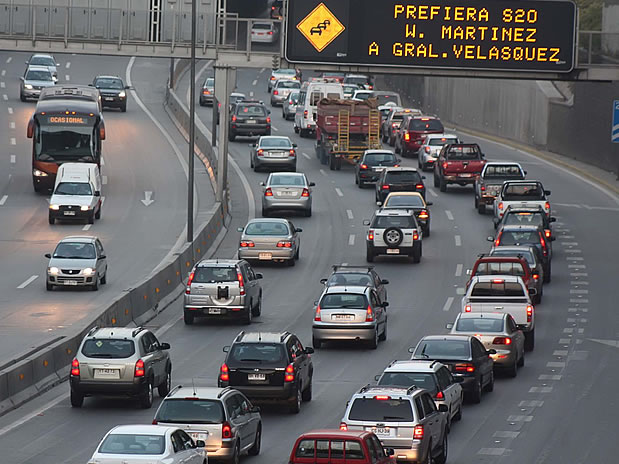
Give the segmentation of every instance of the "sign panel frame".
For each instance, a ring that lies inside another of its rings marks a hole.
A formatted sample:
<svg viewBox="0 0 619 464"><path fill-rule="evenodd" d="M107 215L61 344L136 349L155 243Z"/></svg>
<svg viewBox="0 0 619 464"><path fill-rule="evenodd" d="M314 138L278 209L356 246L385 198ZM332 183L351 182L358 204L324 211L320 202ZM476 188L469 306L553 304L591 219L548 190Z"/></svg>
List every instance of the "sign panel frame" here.
<svg viewBox="0 0 619 464"><path fill-rule="evenodd" d="M619 100L613 100L613 114L611 126L611 143L619 143Z"/></svg>

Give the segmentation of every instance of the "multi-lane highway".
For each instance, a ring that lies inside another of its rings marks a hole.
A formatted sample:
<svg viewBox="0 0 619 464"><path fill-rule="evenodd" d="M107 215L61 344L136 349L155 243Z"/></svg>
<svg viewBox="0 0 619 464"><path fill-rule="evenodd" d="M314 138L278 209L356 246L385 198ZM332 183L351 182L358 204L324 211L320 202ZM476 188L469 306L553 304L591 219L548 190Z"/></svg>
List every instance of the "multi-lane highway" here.
<svg viewBox="0 0 619 464"><path fill-rule="evenodd" d="M556 221L552 282L545 287L543 303L537 306L536 351L527 354L526 364L515 379L498 377L494 392L485 395L480 405L466 405L462 421L453 426L449 439L450 463L614 463L619 452L615 421L619 408L615 392L619 377L616 367L619 333L616 231L619 227L619 199L571 171L501 144L461 134L464 140L480 143L489 160L515 160L550 190ZM444 325L455 320L467 272L478 253L488 250L487 236L494 234L490 216L479 216L473 206L472 189L453 187L445 194L433 189L430 175L426 177L432 202L432 236L425 240L421 264L379 258L375 264L381 276L389 280L389 339L375 351L349 344L327 346L313 355L314 375L313 401L304 403L300 415L290 415L275 408L263 408L264 435L261 456L244 459L257 463L285 463L296 436L312 428L337 427L350 394L378 375L390 360L408 358L407 348L429 333L445 333ZM251 330L288 330L297 334L306 344L310 344L313 303L321 292L320 278L327 276L332 263L365 263L365 227L361 224L375 210L373 190L356 188L350 167L331 172L316 161L312 140L298 138L277 107L272 114L275 135L289 135L299 146L298 169L315 182L312 218L292 217L294 224L303 228L300 260L294 269L271 264L262 267L264 296L262 316L254 321ZM3 464L51 462L74 464L87 462L100 438L114 425L151 422L155 410L141 410L129 399L87 399L83 409L70 408L66 383L0 420L0 447ZM215 384L223 354L221 348L232 340L242 327L224 323L184 325L181 319L182 303L179 299L152 322L161 340L172 344L173 384ZM245 223L250 213L260 208L260 183L267 175L249 170L249 138L230 143L230 153L243 175L231 168L232 231ZM268 103L266 88L269 70L239 70L236 89ZM215 254L227 258L236 255L238 234L230 231ZM147 227L146 221L127 218L121 223L131 235ZM146 85L159 85L166 77L146 72L141 75ZM27 230L50 233L43 217L37 219ZM106 147L111 164L130 154L126 144L116 156ZM122 195L113 191L124 206L137 196L135 189ZM143 245L134 245L131 255L135 260L146 259ZM199 117L210 128L210 109L198 108ZM155 129L147 127L142 138L154 146ZM168 226L182 228L182 217L165 217ZM61 295L64 305L83 295ZM185 99L187 80L179 85L179 94ZM109 60L108 67L122 67L122 60ZM38 291L19 300L48 296ZM406 160L402 164L416 166L416 161ZM23 180L24 197L30 185ZM128 271L113 263L118 273ZM2 264L7 251L1 249ZM5 220L0 229L5 234Z"/></svg>
<svg viewBox="0 0 619 464"><path fill-rule="evenodd" d="M59 83L88 84L97 74L115 74L132 83L135 89L130 92L127 114L113 109L104 113L108 138L103 143L103 198L102 219L93 225L61 223L52 226L46 221L49 196L35 194L32 187L32 140L26 137L26 125L35 107L33 102L19 102L19 78L24 72L27 54L1 53L0 58L0 142L3 148L0 158L0 271L3 276L0 280L0 340L1 364L61 336L74 325L152 272L167 255L186 238L183 232L186 214L186 143L170 123L162 105L169 65L169 60L157 60L59 55ZM95 234L101 238L107 253L110 267L108 284L101 287L99 292L58 290L51 292L45 291L46 260L43 255L52 251L62 237L77 234ZM197 207L206 210L212 206L213 194L207 178L200 177ZM162 121L164 132L158 129L154 121Z"/></svg>

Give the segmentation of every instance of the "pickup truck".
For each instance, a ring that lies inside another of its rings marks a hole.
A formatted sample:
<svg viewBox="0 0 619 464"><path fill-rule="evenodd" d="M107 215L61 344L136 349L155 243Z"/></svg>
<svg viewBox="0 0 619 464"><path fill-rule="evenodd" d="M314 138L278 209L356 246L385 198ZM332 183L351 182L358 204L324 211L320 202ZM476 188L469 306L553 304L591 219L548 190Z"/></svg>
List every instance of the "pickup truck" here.
<svg viewBox="0 0 619 464"><path fill-rule="evenodd" d="M475 198L474 202L479 214L485 214L487 207L493 208L494 201L504 182L512 180L525 180L526 173L519 163L511 162L489 162L484 167L479 177L476 179L474 184Z"/></svg>
<svg viewBox="0 0 619 464"><path fill-rule="evenodd" d="M473 277L465 295L462 300L462 312L498 312L507 313L511 315L525 335L525 350L530 351L534 349L535 320L534 315L534 307L530 298L531 294L535 295L535 291L527 289L521 277L515 276L497 276L488 275Z"/></svg>
<svg viewBox="0 0 619 464"><path fill-rule="evenodd" d="M547 198L552 193L548 190L544 190L542 183L539 181L518 180L520 181L508 181L503 183L503 186L494 201L494 215L495 219L500 220L504 214L508 207L531 207L540 206L549 218L551 214L551 208Z"/></svg>
<svg viewBox="0 0 619 464"><path fill-rule="evenodd" d="M439 187L441 192L445 192L448 184L455 183L463 186L474 183L476 179L480 174L486 162L483 154L478 144L472 144L458 143L444 146L441 150L434 167L434 186Z"/></svg>

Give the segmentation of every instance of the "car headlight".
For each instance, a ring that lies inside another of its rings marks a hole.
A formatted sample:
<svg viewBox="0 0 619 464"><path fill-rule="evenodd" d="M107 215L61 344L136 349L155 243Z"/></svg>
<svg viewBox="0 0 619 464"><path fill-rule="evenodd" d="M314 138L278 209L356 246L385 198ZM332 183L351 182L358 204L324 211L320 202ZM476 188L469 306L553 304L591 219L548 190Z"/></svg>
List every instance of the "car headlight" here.
<svg viewBox="0 0 619 464"><path fill-rule="evenodd" d="M125 91L121 91L119 94L120 99L121 98L125 98L126 97L126 93Z"/></svg>
<svg viewBox="0 0 619 464"><path fill-rule="evenodd" d="M55 275L57 275L59 272L59 268L55 267L49 267L48 270L48 274Z"/></svg>
<svg viewBox="0 0 619 464"><path fill-rule="evenodd" d="M25 89L32 90L33 88L34 87L30 84L26 84L24 85Z"/></svg>
<svg viewBox="0 0 619 464"><path fill-rule="evenodd" d="M45 177L49 175L45 172L37 169L33 169L33 175L37 177Z"/></svg>
<svg viewBox="0 0 619 464"><path fill-rule="evenodd" d="M54 204L50 204L49 208L53 210L59 210L59 205Z"/></svg>
<svg viewBox="0 0 619 464"><path fill-rule="evenodd" d="M83 211L88 211L90 208L90 206L86 205L82 205L81 207L80 205L80 210Z"/></svg>
<svg viewBox="0 0 619 464"><path fill-rule="evenodd" d="M86 268L82 270L82 274L86 276L90 276L94 274L96 272L91 268Z"/></svg>

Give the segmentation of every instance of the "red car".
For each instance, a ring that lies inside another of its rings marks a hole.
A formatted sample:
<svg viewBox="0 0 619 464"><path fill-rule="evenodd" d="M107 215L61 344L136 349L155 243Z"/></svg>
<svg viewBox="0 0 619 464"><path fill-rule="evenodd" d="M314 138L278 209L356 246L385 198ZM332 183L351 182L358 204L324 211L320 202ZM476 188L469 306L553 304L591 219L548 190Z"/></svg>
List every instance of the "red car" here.
<svg viewBox="0 0 619 464"><path fill-rule="evenodd" d="M402 122L396 135L395 146L396 153L400 153L405 157L411 155L416 155L427 134L440 134L444 133L444 128L439 118L428 116L407 116Z"/></svg>
<svg viewBox="0 0 619 464"><path fill-rule="evenodd" d="M296 441L289 459L289 464L321 464L325 463L338 464L391 464L395 462L391 456L393 451L386 453L381 443L374 433L367 431L348 431L324 429L311 431L301 435Z"/></svg>

